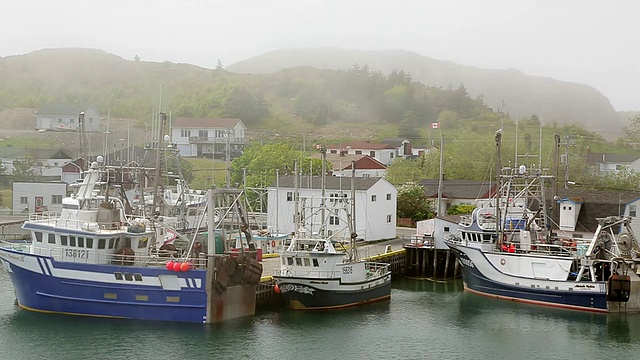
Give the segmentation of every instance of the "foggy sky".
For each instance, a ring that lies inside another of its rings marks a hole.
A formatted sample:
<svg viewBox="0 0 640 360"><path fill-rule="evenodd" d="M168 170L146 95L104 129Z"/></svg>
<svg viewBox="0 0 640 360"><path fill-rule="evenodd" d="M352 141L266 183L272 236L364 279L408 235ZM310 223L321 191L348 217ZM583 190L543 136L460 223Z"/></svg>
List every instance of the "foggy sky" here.
<svg viewBox="0 0 640 360"><path fill-rule="evenodd" d="M412 51L431 58L491 69L517 68L526 74L555 78L559 80L588 84L607 96L616 110L640 110L640 99L637 88L640 83L637 19L640 12L640 1L628 0L444 0L440 1L424 0L171 0L32 0L6 1L0 7L0 57L23 54L44 48L73 47L98 48L130 60L137 54L143 60L188 63L212 69L220 59L225 66L276 49L302 47L335 47L368 50L398 49Z"/></svg>

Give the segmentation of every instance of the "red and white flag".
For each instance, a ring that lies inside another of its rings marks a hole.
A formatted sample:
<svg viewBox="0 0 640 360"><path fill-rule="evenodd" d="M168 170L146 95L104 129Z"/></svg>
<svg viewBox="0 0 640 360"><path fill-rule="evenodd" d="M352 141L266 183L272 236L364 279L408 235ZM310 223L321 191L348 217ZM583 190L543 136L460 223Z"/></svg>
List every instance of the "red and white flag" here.
<svg viewBox="0 0 640 360"><path fill-rule="evenodd" d="M440 126L439 122L432 122L431 124L431 128L436 129L440 128Z"/></svg>

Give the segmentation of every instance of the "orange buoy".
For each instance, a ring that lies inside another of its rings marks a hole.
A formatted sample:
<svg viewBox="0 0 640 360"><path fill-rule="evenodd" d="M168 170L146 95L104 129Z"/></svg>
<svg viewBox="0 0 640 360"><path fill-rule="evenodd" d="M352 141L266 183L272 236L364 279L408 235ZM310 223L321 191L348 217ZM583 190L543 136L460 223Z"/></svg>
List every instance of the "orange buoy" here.
<svg viewBox="0 0 640 360"><path fill-rule="evenodd" d="M173 270L174 262L172 261L170 261L166 263L166 268L169 270Z"/></svg>
<svg viewBox="0 0 640 360"><path fill-rule="evenodd" d="M176 272L180 271L181 267L181 263L179 262L175 262L173 267L173 271L177 271Z"/></svg>
<svg viewBox="0 0 640 360"><path fill-rule="evenodd" d="M180 267L180 271L185 272L189 270L190 266L187 262L183 262L185 263L181 263Z"/></svg>
<svg viewBox="0 0 640 360"><path fill-rule="evenodd" d="M280 289L278 285L279 284L275 284L273 288L275 293L280 293Z"/></svg>

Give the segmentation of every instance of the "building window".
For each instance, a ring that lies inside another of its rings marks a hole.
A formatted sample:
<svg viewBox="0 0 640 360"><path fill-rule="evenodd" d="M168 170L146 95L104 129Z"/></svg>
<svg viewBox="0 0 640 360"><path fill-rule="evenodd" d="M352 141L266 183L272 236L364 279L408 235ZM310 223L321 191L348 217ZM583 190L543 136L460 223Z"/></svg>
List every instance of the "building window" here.
<svg viewBox="0 0 640 360"><path fill-rule="evenodd" d="M386 198L387 200L391 200L391 195L389 192L387 195L386 193Z"/></svg>
<svg viewBox="0 0 640 360"><path fill-rule="evenodd" d="M394 153L390 153L390 158L393 159L394 157Z"/></svg>
<svg viewBox="0 0 640 360"><path fill-rule="evenodd" d="M334 216L330 216L329 219L329 224L332 225L339 225L339 221L340 222L338 217Z"/></svg>
<svg viewBox="0 0 640 360"><path fill-rule="evenodd" d="M62 119L60 118L58 118L58 123L62 123Z"/></svg>
<svg viewBox="0 0 640 360"><path fill-rule="evenodd" d="M70 123L74 123L75 121L75 119L71 118L70 121Z"/></svg>
<svg viewBox="0 0 640 360"><path fill-rule="evenodd" d="M371 195L371 202L376 202L377 200L377 195L373 194L375 195Z"/></svg>
<svg viewBox="0 0 640 360"><path fill-rule="evenodd" d="M448 233L450 231L450 227L445 226L443 230L444 230L444 232Z"/></svg>
<svg viewBox="0 0 640 360"><path fill-rule="evenodd" d="M20 197L20 204L28 204L28 197Z"/></svg>
<svg viewBox="0 0 640 360"><path fill-rule="evenodd" d="M54 204L61 204L63 196L61 195L52 195L51 198L51 203Z"/></svg>
<svg viewBox="0 0 640 360"><path fill-rule="evenodd" d="M385 222L390 223L391 223L392 219L392 216L391 215L387 215L387 221Z"/></svg>
<svg viewBox="0 0 640 360"><path fill-rule="evenodd" d="M362 151L360 150L356 150L355 153L356 154L360 155L361 153L362 155Z"/></svg>
<svg viewBox="0 0 640 360"><path fill-rule="evenodd" d="M337 150L335 149L331 150L328 152L332 154L337 154Z"/></svg>
<svg viewBox="0 0 640 360"><path fill-rule="evenodd" d="M369 156L375 158L376 154L375 151L370 151Z"/></svg>
<svg viewBox="0 0 640 360"><path fill-rule="evenodd" d="M630 205L629 208L629 216L634 217L636 217L636 205Z"/></svg>
<svg viewBox="0 0 640 360"><path fill-rule="evenodd" d="M616 168L617 171L624 170L625 166L623 165L618 164L617 163Z"/></svg>
<svg viewBox="0 0 640 360"><path fill-rule="evenodd" d="M293 201L293 192L287 192L287 201Z"/></svg>

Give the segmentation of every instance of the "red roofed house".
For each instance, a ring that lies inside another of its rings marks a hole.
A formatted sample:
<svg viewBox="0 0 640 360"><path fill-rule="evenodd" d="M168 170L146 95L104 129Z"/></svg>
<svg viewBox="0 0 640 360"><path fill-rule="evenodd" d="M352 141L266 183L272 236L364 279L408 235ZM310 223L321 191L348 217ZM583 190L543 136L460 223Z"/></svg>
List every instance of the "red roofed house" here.
<svg viewBox="0 0 640 360"><path fill-rule="evenodd" d="M241 154L245 144L245 135L246 127L239 118L177 118L172 122L171 129L172 140L177 146L182 156L187 157L208 157L225 158L228 149L229 153L232 158Z"/></svg>
<svg viewBox="0 0 640 360"><path fill-rule="evenodd" d="M372 143L360 141L360 142L355 141L351 142L343 143L335 145L326 145L327 154L344 154L367 155L386 166L390 165L398 156L398 149L392 145L381 143Z"/></svg>
<svg viewBox="0 0 640 360"><path fill-rule="evenodd" d="M352 173L352 161L355 161L355 177L384 177L386 174L386 166L375 159L367 155L343 154L327 154L326 159L330 163L332 168L331 175L339 177L350 177ZM321 155L317 153L316 157L320 157Z"/></svg>

